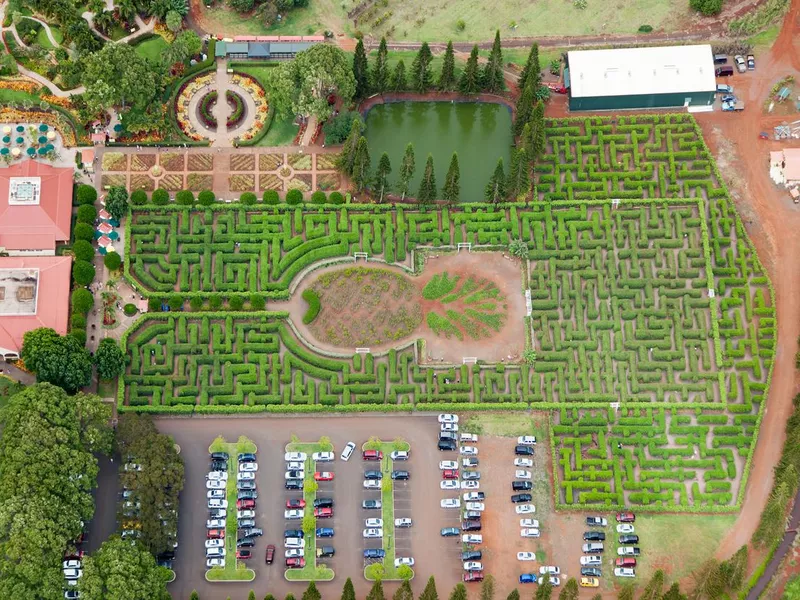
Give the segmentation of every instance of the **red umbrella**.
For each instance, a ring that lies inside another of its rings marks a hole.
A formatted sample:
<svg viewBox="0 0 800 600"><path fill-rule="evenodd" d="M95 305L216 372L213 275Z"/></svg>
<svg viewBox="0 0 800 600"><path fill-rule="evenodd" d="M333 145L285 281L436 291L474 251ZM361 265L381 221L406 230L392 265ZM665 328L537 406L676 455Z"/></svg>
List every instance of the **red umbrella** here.
<svg viewBox="0 0 800 600"><path fill-rule="evenodd" d="M108 213L105 209L101 209L98 214L99 218L105 220L110 219L111 217L110 213Z"/></svg>
<svg viewBox="0 0 800 600"><path fill-rule="evenodd" d="M112 244L112 240L108 237L107 236L103 236L99 238L97 242L100 247L104 247L104 248L111 245Z"/></svg>

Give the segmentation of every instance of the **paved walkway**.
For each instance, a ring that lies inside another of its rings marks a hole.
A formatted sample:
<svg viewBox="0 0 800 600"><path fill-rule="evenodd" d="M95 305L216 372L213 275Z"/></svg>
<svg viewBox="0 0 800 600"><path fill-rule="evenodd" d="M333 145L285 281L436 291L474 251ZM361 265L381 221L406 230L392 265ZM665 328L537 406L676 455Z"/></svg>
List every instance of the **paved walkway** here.
<svg viewBox="0 0 800 600"><path fill-rule="evenodd" d="M60 43L54 37L50 28L49 24L44 21L33 16L28 16L27 18L33 21L35 21L41 24L51 44L55 47L60 47Z"/></svg>
<svg viewBox="0 0 800 600"><path fill-rule="evenodd" d="M213 109L213 114L217 122L217 128L216 132L211 132L209 136L212 141L212 146L217 147L231 147L231 142L230 135L227 130L227 118L232 113L226 99L226 93L230 88L231 85L229 76L227 72L227 63L223 60L217 60L216 71L216 81L217 101ZM189 118L197 128L197 117L196 110L190 110ZM195 97L202 95L202 92L198 92Z"/></svg>

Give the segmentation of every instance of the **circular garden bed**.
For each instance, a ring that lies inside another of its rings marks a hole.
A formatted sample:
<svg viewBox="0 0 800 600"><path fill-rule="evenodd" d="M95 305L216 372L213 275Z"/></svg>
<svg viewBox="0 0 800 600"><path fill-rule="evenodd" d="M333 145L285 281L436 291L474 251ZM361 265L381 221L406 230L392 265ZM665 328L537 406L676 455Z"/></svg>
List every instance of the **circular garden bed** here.
<svg viewBox="0 0 800 600"><path fill-rule="evenodd" d="M246 115L246 111L244 99L237 93L230 90L226 91L226 100L231 108L231 112L227 119L227 127L230 129L238 127L244 119Z"/></svg>
<svg viewBox="0 0 800 600"><path fill-rule="evenodd" d="M213 114L213 109L216 104L218 95L217 91L212 91L203 96L198 104L197 113L198 111L198 117L201 123L210 130L217 130L217 122L215 117Z"/></svg>

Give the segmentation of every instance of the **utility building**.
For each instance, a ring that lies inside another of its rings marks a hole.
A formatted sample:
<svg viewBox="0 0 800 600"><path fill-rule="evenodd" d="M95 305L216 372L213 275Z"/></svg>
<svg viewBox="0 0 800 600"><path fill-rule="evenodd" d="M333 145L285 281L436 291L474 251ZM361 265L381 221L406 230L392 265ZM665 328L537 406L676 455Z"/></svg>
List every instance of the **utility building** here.
<svg viewBox="0 0 800 600"><path fill-rule="evenodd" d="M569 103L570 111L588 111L688 107L710 107L714 101L716 90L715 70L711 45L688 45L680 46L574 51L568 52L568 71Z"/></svg>

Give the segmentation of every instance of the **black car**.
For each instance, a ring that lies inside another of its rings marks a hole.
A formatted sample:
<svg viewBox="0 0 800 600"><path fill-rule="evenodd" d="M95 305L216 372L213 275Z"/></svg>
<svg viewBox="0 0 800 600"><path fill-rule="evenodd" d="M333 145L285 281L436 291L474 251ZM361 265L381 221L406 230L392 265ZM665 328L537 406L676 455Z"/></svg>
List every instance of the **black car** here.
<svg viewBox="0 0 800 600"><path fill-rule="evenodd" d="M237 490L240 491L244 490L251 491L256 489L256 482L253 480L246 480L242 481L237 481Z"/></svg>
<svg viewBox="0 0 800 600"><path fill-rule="evenodd" d="M512 481L512 491L526 491L532 489L532 483L529 481Z"/></svg>
<svg viewBox="0 0 800 600"><path fill-rule="evenodd" d="M69 590L65 592L64 597L67 600L75 600L80 598L80 594L79 591L75 590Z"/></svg>
<svg viewBox="0 0 800 600"><path fill-rule="evenodd" d="M256 543L254 538L250 537L246 537L238 540L237 539L236 548L250 548L254 547Z"/></svg>
<svg viewBox="0 0 800 600"><path fill-rule="evenodd" d="M173 560L166 560L161 559L157 560L157 566L165 567L171 569L173 564Z"/></svg>
<svg viewBox="0 0 800 600"><path fill-rule="evenodd" d="M466 520L462 522L461 527L462 531L481 531L481 522L478 520Z"/></svg>
<svg viewBox="0 0 800 600"><path fill-rule="evenodd" d="M212 461L210 464L210 471L226 471L227 469L227 463L223 461Z"/></svg>
<svg viewBox="0 0 800 600"><path fill-rule="evenodd" d="M480 561L482 557L482 552L477 550L472 550L470 551L466 551L462 552L461 557L461 561Z"/></svg>
<svg viewBox="0 0 800 600"><path fill-rule="evenodd" d="M240 490L237 495L237 499L241 500L242 499L250 499L254 500L258 498L258 492L255 490Z"/></svg>
<svg viewBox="0 0 800 600"><path fill-rule="evenodd" d="M600 531L586 531L583 535L584 541L598 541L600 542L605 541L606 537L604 532Z"/></svg>
<svg viewBox="0 0 800 600"><path fill-rule="evenodd" d="M462 474L462 479L467 481L472 480L476 481L481 479L481 473L478 471L463 471Z"/></svg>
<svg viewBox="0 0 800 600"><path fill-rule="evenodd" d="M385 557L385 550L378 548L370 548L368 549L364 549L363 554L364 558L372 558L381 559Z"/></svg>
<svg viewBox="0 0 800 600"><path fill-rule="evenodd" d="M363 500L362 503L362 509L380 509L382 505L381 506L381 501L377 500Z"/></svg>
<svg viewBox="0 0 800 600"><path fill-rule="evenodd" d="M175 556L175 552L172 550L168 551L166 551L161 553L157 555L157 559L160 560L165 560L169 561L174 560Z"/></svg>
<svg viewBox="0 0 800 600"><path fill-rule="evenodd" d="M590 577L601 577L602 573L600 569L596 568L586 567L582 567L580 571L581 576Z"/></svg>
<svg viewBox="0 0 800 600"><path fill-rule="evenodd" d="M373 470L369 470L371 471L366 471L364 474L364 479L367 480L381 480L382 478L382 473L381 471Z"/></svg>
<svg viewBox="0 0 800 600"><path fill-rule="evenodd" d="M607 519L601 517L595 516L591 516L585 518L586 525L591 527L595 526L604 527L607 525Z"/></svg>
<svg viewBox="0 0 800 600"><path fill-rule="evenodd" d="M285 481L285 489L290 490L303 490L303 479L290 479Z"/></svg>
<svg viewBox="0 0 800 600"><path fill-rule="evenodd" d="M304 538L304 532L299 529L288 529L284 531L284 538L300 538L300 539Z"/></svg>
<svg viewBox="0 0 800 600"><path fill-rule="evenodd" d="M511 496L512 503L520 503L531 502L532 498L531 494L525 493L517 494Z"/></svg>
<svg viewBox="0 0 800 600"><path fill-rule="evenodd" d="M256 455L252 453L241 453L239 454L238 455L238 462L255 462L256 460Z"/></svg>
<svg viewBox="0 0 800 600"><path fill-rule="evenodd" d="M619 535L619 544L635 544L639 543L639 539L638 535Z"/></svg>
<svg viewBox="0 0 800 600"><path fill-rule="evenodd" d="M229 458L229 454L226 452L214 452L210 454L212 461L227 461Z"/></svg>
<svg viewBox="0 0 800 600"><path fill-rule="evenodd" d="M316 498L313 502L313 508L331 508L334 506L334 502L332 498Z"/></svg>
<svg viewBox="0 0 800 600"><path fill-rule="evenodd" d="M408 480L410 477L409 471L403 470L393 470L390 477L394 480Z"/></svg>
<svg viewBox="0 0 800 600"><path fill-rule="evenodd" d="M239 530L240 537L245 538L258 537L263 535L263 531L261 528L249 527L251 528L246 528Z"/></svg>
<svg viewBox="0 0 800 600"><path fill-rule="evenodd" d="M333 546L322 546L317 548L317 557L321 558L335 556L335 550Z"/></svg>
<svg viewBox="0 0 800 600"><path fill-rule="evenodd" d="M440 439L438 443L438 451L453 451L457 450L457 444L455 440L448 439L444 440Z"/></svg>
<svg viewBox="0 0 800 600"><path fill-rule="evenodd" d="M529 446L521 445L516 445L515 448L515 455L520 456L534 456L534 451L533 447Z"/></svg>

